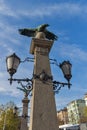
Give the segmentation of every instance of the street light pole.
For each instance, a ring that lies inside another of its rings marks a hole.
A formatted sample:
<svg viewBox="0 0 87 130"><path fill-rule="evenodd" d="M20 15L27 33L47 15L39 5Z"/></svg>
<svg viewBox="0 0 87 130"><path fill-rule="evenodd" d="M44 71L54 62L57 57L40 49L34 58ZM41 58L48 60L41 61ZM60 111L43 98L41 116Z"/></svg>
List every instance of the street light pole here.
<svg viewBox="0 0 87 130"><path fill-rule="evenodd" d="M45 34L40 32L35 36L37 37L33 38L32 39L30 50L30 53L33 54L34 54L35 61L34 64L34 74L33 84L32 101L30 117L30 129L28 130L58 130L58 124L57 119L56 108L54 96L52 82L52 77L49 58L49 53L53 44L53 41L46 40L43 35Z"/></svg>
<svg viewBox="0 0 87 130"><path fill-rule="evenodd" d="M22 101L23 105L23 107L19 107L19 108L15 106L13 110L14 115L15 117L20 119L20 130L28 130L28 124L27 126L28 122L28 117L29 119L28 112L28 103L31 101L27 98L29 97L24 97ZM18 109L21 108L22 108L22 115L20 116L17 115Z"/></svg>
<svg viewBox="0 0 87 130"><path fill-rule="evenodd" d="M31 37L33 37L32 40L30 48L30 52L33 56L34 54L34 67L33 76L30 80L29 78L23 79L13 79L13 75L17 72L17 69L20 63L22 63L22 62L18 56L14 53L14 54L9 56L6 58L7 70L10 75L10 79L9 80L11 85L13 81L18 81L16 82L20 83L22 88L19 89L25 92L26 98L30 93L32 90L32 102L30 118L30 126L29 130L58 130L58 125L57 118L55 101L54 96L54 92L60 91L61 87L68 86L69 89L71 85L70 82L70 80L72 76L71 73L71 68L72 66L70 62L69 61L65 61L61 64L59 66L55 60L56 65L60 67L63 73L65 78L67 79L68 83L58 82L60 81L54 81L51 72L50 63L49 54L51 50L54 40L57 40L57 36L49 31L44 29L48 26L48 24L44 24L35 29L19 29L20 34L25 35ZM24 82L28 83L25 86L21 83ZM25 100L23 100L23 104L25 104ZM27 127L23 129L23 130L27 130ZM27 103L28 105L28 101L27 99ZM29 61L32 60L31 58ZM25 59L24 62L26 61ZM23 122L24 124L24 121Z"/></svg>
<svg viewBox="0 0 87 130"><path fill-rule="evenodd" d="M28 124L27 126L28 122L28 107L29 99L26 97L24 97L23 101L22 99L23 107L21 119L21 125L20 130L28 130Z"/></svg>

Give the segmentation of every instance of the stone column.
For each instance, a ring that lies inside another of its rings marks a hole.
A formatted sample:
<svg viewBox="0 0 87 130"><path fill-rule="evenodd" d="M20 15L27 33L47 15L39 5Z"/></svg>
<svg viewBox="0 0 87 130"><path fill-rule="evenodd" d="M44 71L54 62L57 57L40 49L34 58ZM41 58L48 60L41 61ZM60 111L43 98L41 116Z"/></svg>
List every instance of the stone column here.
<svg viewBox="0 0 87 130"><path fill-rule="evenodd" d="M27 125L28 121L28 105L29 101L27 97L24 97L23 101L22 99L23 106L23 110L21 120L21 126L20 130L28 130L28 123Z"/></svg>
<svg viewBox="0 0 87 130"><path fill-rule="evenodd" d="M30 49L30 53L33 54L34 54L35 61L34 62L34 71L33 88L32 101L30 117L30 123L29 130L58 130L57 114L56 109L55 100L53 90L52 81L51 77L52 77L51 73L49 57L49 53L51 48L53 44L53 41L46 40L43 33L39 33L37 37L36 38L32 38L32 41ZM44 71L45 73L46 78L45 80L41 80L40 77L40 73L41 75Z"/></svg>

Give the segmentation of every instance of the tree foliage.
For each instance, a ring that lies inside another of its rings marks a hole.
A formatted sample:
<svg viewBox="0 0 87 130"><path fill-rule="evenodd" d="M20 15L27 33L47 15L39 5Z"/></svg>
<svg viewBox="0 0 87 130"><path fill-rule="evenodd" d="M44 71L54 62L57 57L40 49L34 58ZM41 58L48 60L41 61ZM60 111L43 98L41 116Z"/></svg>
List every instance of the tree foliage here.
<svg viewBox="0 0 87 130"><path fill-rule="evenodd" d="M86 123L87 121L87 106L86 106L83 111L83 115L81 116L80 123Z"/></svg>
<svg viewBox="0 0 87 130"><path fill-rule="evenodd" d="M14 103L12 104L7 105L7 104L3 106L3 109L1 105L0 110L0 130L2 130L4 127L4 130L18 130L19 125L20 121L20 119L18 117L18 112L15 116L13 112L14 107Z"/></svg>
<svg viewBox="0 0 87 130"><path fill-rule="evenodd" d="M84 109L84 114L87 118L87 105Z"/></svg>

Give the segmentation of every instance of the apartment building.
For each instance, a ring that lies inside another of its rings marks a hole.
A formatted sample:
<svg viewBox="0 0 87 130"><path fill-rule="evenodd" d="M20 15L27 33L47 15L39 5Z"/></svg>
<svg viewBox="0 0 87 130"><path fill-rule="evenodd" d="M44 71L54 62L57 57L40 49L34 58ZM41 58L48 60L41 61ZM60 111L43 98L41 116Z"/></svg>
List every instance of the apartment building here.
<svg viewBox="0 0 87 130"><path fill-rule="evenodd" d="M80 121L84 116L84 109L86 105L85 104L85 100L81 99L76 99L78 100L75 100L71 102L67 105L67 109L69 122L71 124L78 124Z"/></svg>
<svg viewBox="0 0 87 130"><path fill-rule="evenodd" d="M61 109L60 111L57 111L57 116L59 125L67 124L68 122L68 117L67 108L63 108L65 109Z"/></svg>

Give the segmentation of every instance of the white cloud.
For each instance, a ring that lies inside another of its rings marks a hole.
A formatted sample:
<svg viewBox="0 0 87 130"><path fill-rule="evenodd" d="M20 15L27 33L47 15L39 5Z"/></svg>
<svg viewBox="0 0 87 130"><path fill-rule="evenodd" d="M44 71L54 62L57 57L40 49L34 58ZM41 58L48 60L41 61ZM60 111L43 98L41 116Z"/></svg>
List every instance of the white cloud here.
<svg viewBox="0 0 87 130"><path fill-rule="evenodd" d="M80 3L73 3L65 2L61 3L47 4L39 4L39 5L35 3L34 6L30 7L28 5L27 9L25 8L21 8L20 5L18 9L17 7L16 10L13 8L11 7L14 5L9 5L9 1L8 4L8 6L4 1L0 1L0 14L9 16L17 18L24 16L29 18L30 16L30 18L39 17L50 16L54 16L56 15L65 17L72 16L80 16L87 15L87 6L85 3L84 5Z"/></svg>
<svg viewBox="0 0 87 130"><path fill-rule="evenodd" d="M14 52L14 48L15 44L16 46L20 46L20 42L19 38L21 37L17 37L17 33L18 29L17 31L16 27L13 26L8 24L9 23L3 22L1 19L0 24L0 31L1 29L0 34L0 53L1 55L5 55L6 53L6 55L10 54ZM4 50L5 53L3 53Z"/></svg>
<svg viewBox="0 0 87 130"><path fill-rule="evenodd" d="M0 46L1 46L0 53L2 56L3 58L3 54L5 57L5 55L6 53L6 55L14 52L12 48L10 47L5 43L2 43L1 41ZM4 53L1 52L5 51L5 53Z"/></svg>
<svg viewBox="0 0 87 130"><path fill-rule="evenodd" d="M20 96L20 92L19 89L18 91L16 87L12 86L11 87L9 83L7 79L7 81L3 80L5 81L0 81L0 85L1 83L0 88L0 94L14 96L12 97Z"/></svg>
<svg viewBox="0 0 87 130"><path fill-rule="evenodd" d="M56 100L56 104L57 110L59 110L65 107L67 107L67 104L73 99L70 99L70 98L66 96L67 97L61 96L59 97L57 94Z"/></svg>
<svg viewBox="0 0 87 130"><path fill-rule="evenodd" d="M87 9L85 8L84 10L84 5L77 4L75 3L76 4L72 3L59 3L61 4L56 4L53 6L49 7L49 10L51 10L51 12L56 12L56 14L60 15L60 16L64 14L71 15L77 15L83 13L81 12L86 12Z"/></svg>
<svg viewBox="0 0 87 130"><path fill-rule="evenodd" d="M0 24L0 30L1 28L0 35L0 39L3 39L1 38L6 39L7 39L11 42L15 44L18 44L19 42L19 40L17 38L17 31L16 27L13 26L8 24L5 22L1 21Z"/></svg>
<svg viewBox="0 0 87 130"><path fill-rule="evenodd" d="M82 15L80 16L87 15L87 5L78 4L74 3L62 3L56 4L58 3L50 5L45 5L37 7L38 6L35 7L34 5L34 8L30 10L29 9L25 10L27 9L23 10L19 9L18 12L19 15L31 17L38 17L51 16L55 16L55 15L68 17L69 16L76 16L80 15L78 16Z"/></svg>
<svg viewBox="0 0 87 130"><path fill-rule="evenodd" d="M1 0L0 3L0 13L1 15L5 15L15 17L17 17L14 10L13 12L11 8L12 7L10 7L6 4L4 0Z"/></svg>
<svg viewBox="0 0 87 130"><path fill-rule="evenodd" d="M87 52L81 49L78 45L74 44L70 44L69 42L69 44L63 43L59 43L58 45L60 49L59 48L59 53L60 55L65 57L65 56L70 58L71 59L80 61L84 61L87 62Z"/></svg>

